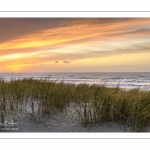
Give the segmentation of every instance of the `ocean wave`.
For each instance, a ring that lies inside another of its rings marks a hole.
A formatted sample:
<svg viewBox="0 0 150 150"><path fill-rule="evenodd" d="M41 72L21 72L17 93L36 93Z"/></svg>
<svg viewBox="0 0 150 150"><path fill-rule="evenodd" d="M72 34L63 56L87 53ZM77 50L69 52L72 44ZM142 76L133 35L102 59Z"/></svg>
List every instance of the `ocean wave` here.
<svg viewBox="0 0 150 150"><path fill-rule="evenodd" d="M148 88L150 85L150 73L109 73L49 73L26 73L10 74L6 73L8 74L0 74L0 77L4 79L6 81L11 81L12 79L14 80L27 78L42 79L50 81L60 82L62 81L68 83L78 84L82 83L91 84L104 84L107 86L118 86L118 85L122 88L139 88L137 87L144 88Z"/></svg>

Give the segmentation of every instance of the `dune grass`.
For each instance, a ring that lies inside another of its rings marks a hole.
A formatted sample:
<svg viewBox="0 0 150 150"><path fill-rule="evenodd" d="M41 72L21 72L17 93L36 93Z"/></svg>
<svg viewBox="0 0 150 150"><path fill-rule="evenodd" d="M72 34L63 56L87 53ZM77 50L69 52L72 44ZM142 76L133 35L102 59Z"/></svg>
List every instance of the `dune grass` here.
<svg viewBox="0 0 150 150"><path fill-rule="evenodd" d="M74 108L77 114L79 122L85 127L89 124L100 123L111 121L115 121L122 125L128 131L140 132L145 130L145 127L150 127L150 91L141 91L138 89L128 90L128 91L118 88L120 87L113 88L109 88L104 85L94 85L81 84L77 85L73 84L67 84L62 82L58 83L54 82L50 82L42 79L37 80L30 78L19 80L11 80L10 82L6 82L2 79L0 79L0 112L1 121L4 121L5 116L10 114L7 112L13 112L12 116L15 118L15 114L28 112L27 111L28 104L31 110L31 114L34 118L41 116L54 114L58 111L65 111L66 107L72 102L76 103L75 104ZM38 112L34 110L38 108Z"/></svg>

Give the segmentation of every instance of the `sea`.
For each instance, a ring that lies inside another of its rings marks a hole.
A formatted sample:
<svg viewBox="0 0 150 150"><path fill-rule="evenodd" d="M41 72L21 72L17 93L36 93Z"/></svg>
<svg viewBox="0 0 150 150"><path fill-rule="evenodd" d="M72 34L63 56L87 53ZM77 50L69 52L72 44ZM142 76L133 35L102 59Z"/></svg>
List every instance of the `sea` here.
<svg viewBox="0 0 150 150"><path fill-rule="evenodd" d="M27 78L42 79L49 81L62 82L66 83L79 84L83 84L83 83L91 85L93 84L104 85L108 87L115 87L119 86L120 88L127 89L135 89L137 88L146 90L150 90L150 72L66 72L64 73L0 73L0 78L6 80L4 81L8 81Z"/></svg>

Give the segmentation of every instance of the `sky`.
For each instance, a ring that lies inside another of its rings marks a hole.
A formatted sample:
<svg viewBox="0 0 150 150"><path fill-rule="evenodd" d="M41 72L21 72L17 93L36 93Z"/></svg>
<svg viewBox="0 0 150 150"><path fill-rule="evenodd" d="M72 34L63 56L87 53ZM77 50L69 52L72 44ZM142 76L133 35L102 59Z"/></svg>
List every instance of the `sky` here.
<svg viewBox="0 0 150 150"><path fill-rule="evenodd" d="M150 18L0 18L0 72L70 72L150 72Z"/></svg>

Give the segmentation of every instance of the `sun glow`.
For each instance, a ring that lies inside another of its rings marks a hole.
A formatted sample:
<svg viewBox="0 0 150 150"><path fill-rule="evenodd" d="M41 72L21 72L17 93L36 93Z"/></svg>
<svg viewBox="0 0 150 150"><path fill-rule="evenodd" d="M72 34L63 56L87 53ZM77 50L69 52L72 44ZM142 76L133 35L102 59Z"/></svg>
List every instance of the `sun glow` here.
<svg viewBox="0 0 150 150"><path fill-rule="evenodd" d="M10 71L10 72L14 72L14 73L23 71L25 68L25 66L18 61L14 62L10 63L12 64L6 66L6 69Z"/></svg>
<svg viewBox="0 0 150 150"><path fill-rule="evenodd" d="M6 66L8 67L6 68L12 72L15 72L13 73L19 72L20 68L16 66Z"/></svg>

